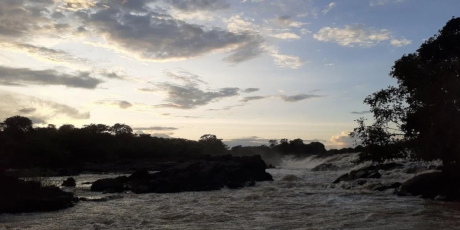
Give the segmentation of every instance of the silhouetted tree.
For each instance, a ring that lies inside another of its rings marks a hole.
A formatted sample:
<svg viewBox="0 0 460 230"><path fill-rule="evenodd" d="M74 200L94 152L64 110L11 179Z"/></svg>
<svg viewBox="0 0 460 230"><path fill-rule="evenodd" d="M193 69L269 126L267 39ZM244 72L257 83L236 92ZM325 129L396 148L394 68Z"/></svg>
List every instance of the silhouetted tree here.
<svg viewBox="0 0 460 230"><path fill-rule="evenodd" d="M75 129L75 126L71 124L65 124L61 126L60 126L58 130L58 132L69 132Z"/></svg>
<svg viewBox="0 0 460 230"><path fill-rule="evenodd" d="M201 135L199 142L204 148L204 153L209 154L221 154L226 152L227 151L227 147L222 141L222 139L219 139L215 136L217 135L210 134L206 134L202 136Z"/></svg>
<svg viewBox="0 0 460 230"><path fill-rule="evenodd" d="M270 140L269 139L269 144L270 148L273 148L278 145L278 140L274 139Z"/></svg>
<svg viewBox="0 0 460 230"><path fill-rule="evenodd" d="M457 167L460 163L460 46L460 18L452 18L436 35L425 41L415 53L405 55L394 63L390 76L398 80L398 87L391 86L386 89L381 90L367 97L364 102L370 106L375 120L372 125L366 126L363 118L358 120L358 127L354 129L352 136L359 138L365 147L363 152L360 156L359 161L381 161L397 158L410 158L428 160L440 159L445 166Z"/></svg>
<svg viewBox="0 0 460 230"><path fill-rule="evenodd" d="M117 123L110 127L110 132L111 132L115 135L132 135L133 131L131 127L127 125L118 123Z"/></svg>

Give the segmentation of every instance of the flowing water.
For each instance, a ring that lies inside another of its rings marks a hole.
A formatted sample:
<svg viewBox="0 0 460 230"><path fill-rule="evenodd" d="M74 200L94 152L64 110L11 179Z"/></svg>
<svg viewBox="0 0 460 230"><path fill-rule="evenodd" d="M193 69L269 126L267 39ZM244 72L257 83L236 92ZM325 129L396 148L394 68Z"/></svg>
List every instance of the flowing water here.
<svg viewBox="0 0 460 230"><path fill-rule="evenodd" d="M274 177L274 182L258 182L256 186L235 190L226 189L208 192L188 192L172 194L134 194L130 193L106 195L89 191L89 185L82 185L83 182L93 181L102 176L98 175L81 175L76 177L78 187L73 190L78 196L94 198L104 196L110 196L107 202L79 202L73 208L49 213L33 213L0 215L0 229L177 229L383 229L413 229L420 230L443 229L460 229L460 203L450 203L426 200L414 197L400 197L393 195L390 190L384 192L372 191L376 184L398 181L402 182L413 175L402 173L400 169L382 173L382 179L369 179L367 183L361 186L355 186L351 183L330 184L333 180L354 166L347 163L354 155L341 155L330 158L320 159L307 158L302 161L286 158L280 167L268 170ZM323 162L331 162L342 167L342 172L311 172L311 168ZM61 181L65 178L52 178L57 181ZM108 177L118 175L104 175Z"/></svg>

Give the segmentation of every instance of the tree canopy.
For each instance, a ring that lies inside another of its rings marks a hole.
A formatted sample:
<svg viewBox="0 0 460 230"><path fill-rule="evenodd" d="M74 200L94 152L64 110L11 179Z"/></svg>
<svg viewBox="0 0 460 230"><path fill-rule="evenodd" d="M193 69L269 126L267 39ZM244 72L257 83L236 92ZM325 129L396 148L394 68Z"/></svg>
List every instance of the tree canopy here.
<svg viewBox="0 0 460 230"><path fill-rule="evenodd" d="M420 160L441 160L445 166L460 164L460 48L460 18L452 18L437 34L427 40L413 53L405 55L395 62L390 73L391 77L397 80L397 86L390 86L372 94L365 99L364 103L370 106L375 122L367 127L363 118L358 119L358 126L350 135L358 138L366 148L360 156L358 162L369 161L378 162L398 158L408 158Z"/></svg>

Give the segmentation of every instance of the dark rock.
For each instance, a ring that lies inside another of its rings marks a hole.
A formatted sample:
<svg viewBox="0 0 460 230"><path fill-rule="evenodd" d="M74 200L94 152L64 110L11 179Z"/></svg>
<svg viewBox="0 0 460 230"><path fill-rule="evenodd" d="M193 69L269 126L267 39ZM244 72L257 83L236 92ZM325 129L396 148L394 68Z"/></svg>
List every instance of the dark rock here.
<svg viewBox="0 0 460 230"><path fill-rule="evenodd" d="M123 191L125 185L135 193L170 193L188 191L204 191L217 190L226 187L233 189L255 185L256 181L269 181L273 180L272 176L265 171L266 165L259 155L248 157L233 157L229 155L212 157L208 156L204 160L180 163L170 167L160 172L149 174L148 171L138 171L126 178L105 179L97 181L91 187L92 191L104 191L109 192L114 191Z"/></svg>
<svg viewBox="0 0 460 230"><path fill-rule="evenodd" d="M117 192L123 192L125 189L124 183L127 182L127 177L118 177L116 178L111 178L101 179L96 181L92 183L91 187L91 191L110 192L110 193Z"/></svg>
<svg viewBox="0 0 460 230"><path fill-rule="evenodd" d="M40 182L30 181L25 181L15 178L4 176L0 176L0 213L13 213L28 212L51 211L72 207L78 200L78 198L74 197L73 193L65 192L54 186L43 187Z"/></svg>
<svg viewBox="0 0 460 230"><path fill-rule="evenodd" d="M421 172L426 171L430 169L428 166L416 165L414 166L412 166L407 168L401 171L408 174L416 174Z"/></svg>
<svg viewBox="0 0 460 230"><path fill-rule="evenodd" d="M356 184L361 186L362 185L366 184L367 182L367 180L362 179L358 179L357 181L356 179Z"/></svg>
<svg viewBox="0 0 460 230"><path fill-rule="evenodd" d="M446 182L442 172L436 172L432 173L428 173L419 175L414 177L403 183L397 192L398 196L418 196L420 195L425 198L429 198L434 199L437 195L444 194L446 192L445 188Z"/></svg>
<svg viewBox="0 0 460 230"><path fill-rule="evenodd" d="M76 182L74 178L70 177L66 179L61 185L61 186L70 187L76 187Z"/></svg>
<svg viewBox="0 0 460 230"><path fill-rule="evenodd" d="M382 170L390 170L403 167L405 165L395 163L390 163L376 165L373 165L359 169L351 171L348 173L341 176L332 182L333 183L338 183L342 181L348 181L355 180L361 178L381 178L381 174L377 171Z"/></svg>
<svg viewBox="0 0 460 230"><path fill-rule="evenodd" d="M381 178L382 175L378 172L373 172L375 173L372 173L365 178L372 178L376 179Z"/></svg>
<svg viewBox="0 0 460 230"><path fill-rule="evenodd" d="M266 168L269 169L276 169L276 167L274 165L270 164L268 164Z"/></svg>
<svg viewBox="0 0 460 230"><path fill-rule="evenodd" d="M331 163L325 163L321 164L317 166L310 170L313 171L336 171L340 168L339 167Z"/></svg>
<svg viewBox="0 0 460 230"><path fill-rule="evenodd" d="M390 189L398 189L401 185L401 183L399 182L395 182L395 183L388 185L381 185L375 188L374 187L374 191L384 191Z"/></svg>

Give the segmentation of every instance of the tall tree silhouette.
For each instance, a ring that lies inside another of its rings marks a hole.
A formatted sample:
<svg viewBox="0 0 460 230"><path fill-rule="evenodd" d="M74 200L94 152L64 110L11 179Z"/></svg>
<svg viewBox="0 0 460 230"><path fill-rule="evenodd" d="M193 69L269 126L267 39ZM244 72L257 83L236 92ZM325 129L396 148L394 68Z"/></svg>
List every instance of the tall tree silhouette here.
<svg viewBox="0 0 460 230"><path fill-rule="evenodd" d="M364 118L358 119L358 126L351 135L360 139L366 147L358 161L383 161L389 159L410 157L416 159L431 160L440 159L446 167L460 164L460 97L460 18L452 18L436 35L425 41L415 53L405 55L396 61L389 75L398 81L398 87L391 86L386 89L381 90L367 97L364 102L370 106L375 120L372 125L366 127Z"/></svg>

